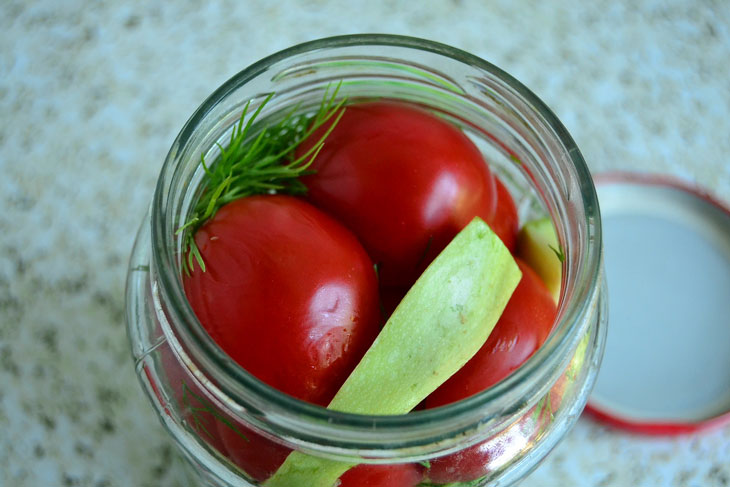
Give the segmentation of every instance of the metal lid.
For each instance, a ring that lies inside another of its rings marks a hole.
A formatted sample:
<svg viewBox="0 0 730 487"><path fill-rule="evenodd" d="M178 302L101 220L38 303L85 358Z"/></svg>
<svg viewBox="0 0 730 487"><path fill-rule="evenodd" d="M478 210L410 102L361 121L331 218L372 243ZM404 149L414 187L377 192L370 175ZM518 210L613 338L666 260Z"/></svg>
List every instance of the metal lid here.
<svg viewBox="0 0 730 487"><path fill-rule="evenodd" d="M609 325L605 356L586 411L616 426L646 434L673 434L690 432L730 422L730 208L701 190L665 176L613 173L596 177L596 183L602 215L605 269L609 292Z"/></svg>

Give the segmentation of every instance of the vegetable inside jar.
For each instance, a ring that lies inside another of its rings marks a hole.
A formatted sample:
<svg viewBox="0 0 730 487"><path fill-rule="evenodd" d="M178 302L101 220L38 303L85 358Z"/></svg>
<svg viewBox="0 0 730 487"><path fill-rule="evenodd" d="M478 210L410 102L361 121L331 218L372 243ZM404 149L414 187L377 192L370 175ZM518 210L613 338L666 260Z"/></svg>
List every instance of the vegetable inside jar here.
<svg viewBox="0 0 730 487"><path fill-rule="evenodd" d="M421 39L376 35L328 38L296 46L258 62L229 80L203 103L178 135L163 166L149 214L141 226L132 255L127 285L127 321L139 378L159 416L192 466L198 484L222 486L380 486L385 487L510 485L528 474L572 426L585 404L604 347L606 318L597 199L588 170L575 144L551 111L524 86L496 67L465 52Z"/></svg>

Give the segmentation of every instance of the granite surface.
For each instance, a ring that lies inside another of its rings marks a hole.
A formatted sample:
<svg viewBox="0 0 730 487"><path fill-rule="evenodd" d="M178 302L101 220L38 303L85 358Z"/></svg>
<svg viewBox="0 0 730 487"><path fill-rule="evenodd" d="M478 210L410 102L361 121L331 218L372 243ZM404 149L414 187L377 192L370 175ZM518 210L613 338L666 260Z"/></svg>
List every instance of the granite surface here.
<svg viewBox="0 0 730 487"><path fill-rule="evenodd" d="M721 1L670 1L566 2L461 0L433 2L427 9L421 2L373 0L292 2L234 1L133 2L129 1L3 1L0 5L0 325L0 485L10 487L37 486L184 486L180 461L138 385L131 362L123 317L123 290L126 263L135 232L149 202L160 165L178 130L197 105L222 82L255 60L300 41L336 34L371 32L407 34L437 40L473 52L515 75L550 105L572 133L592 170L621 169L668 173L704 186L726 201L730 201L730 3ZM524 486L660 486L697 487L730 485L730 427L680 438L648 438L621 433L583 418L551 456L524 482Z"/></svg>

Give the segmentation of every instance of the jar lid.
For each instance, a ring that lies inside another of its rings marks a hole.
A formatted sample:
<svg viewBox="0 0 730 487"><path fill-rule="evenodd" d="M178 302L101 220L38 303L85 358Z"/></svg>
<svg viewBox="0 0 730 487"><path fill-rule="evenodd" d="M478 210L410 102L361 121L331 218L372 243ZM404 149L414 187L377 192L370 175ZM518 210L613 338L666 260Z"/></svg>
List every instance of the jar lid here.
<svg viewBox="0 0 730 487"><path fill-rule="evenodd" d="M665 176L613 173L595 177L602 217L605 274L608 283L609 323L605 354L587 409L589 413L615 426L646 434L671 434L686 433L730 422L730 209L704 191Z"/></svg>

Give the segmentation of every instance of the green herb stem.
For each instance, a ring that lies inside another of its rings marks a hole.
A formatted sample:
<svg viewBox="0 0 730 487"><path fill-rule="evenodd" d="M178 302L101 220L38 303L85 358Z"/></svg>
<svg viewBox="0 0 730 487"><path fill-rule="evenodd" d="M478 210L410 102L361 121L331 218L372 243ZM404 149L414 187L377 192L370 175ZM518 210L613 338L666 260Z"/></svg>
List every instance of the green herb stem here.
<svg viewBox="0 0 730 487"><path fill-rule="evenodd" d="M336 101L341 83L331 90L329 85L315 114L299 114L299 104L288 112L282 120L273 126L263 128L257 135L253 135L254 123L275 94L269 94L246 121L251 108L250 100L245 106L238 123L234 127L227 147L217 143L220 152L214 164L207 164L203 153L199 162L205 173L203 181L204 190L187 219L176 231L176 235L184 232L182 267L187 276L193 273L195 261L203 272L205 264L195 241L195 234L223 206L238 199L259 194L281 193L295 195L304 194L308 188L299 180L302 176L313 173L310 166L323 146L324 142L344 114L346 99ZM333 121L314 145L298 157L294 156L296 148L322 126Z"/></svg>

